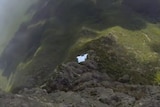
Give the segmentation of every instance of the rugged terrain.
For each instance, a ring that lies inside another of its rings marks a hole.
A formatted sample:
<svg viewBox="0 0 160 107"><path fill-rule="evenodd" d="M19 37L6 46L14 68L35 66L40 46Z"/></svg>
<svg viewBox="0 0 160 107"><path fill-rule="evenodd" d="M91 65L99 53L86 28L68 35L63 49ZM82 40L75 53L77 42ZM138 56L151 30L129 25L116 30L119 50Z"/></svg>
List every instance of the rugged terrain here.
<svg viewBox="0 0 160 107"><path fill-rule="evenodd" d="M144 81L139 81L139 83L131 83L136 79L140 79L136 77L140 73L137 69L127 71L129 72L122 74L118 79L116 72L122 72L121 69L117 69L111 72L109 68L110 64L105 66L109 69L102 69L100 64L101 60L96 51L92 46L93 44L91 43L88 49L93 49L86 51L89 55L86 61L81 63L77 63L76 61L68 62L65 64L59 65L44 83L40 87L32 88L23 88L12 91L16 94L7 94L1 91L0 98L0 106L3 107L159 107L160 103L160 86L151 85L143 84ZM113 37L107 36L95 41L101 42L96 46L105 48L105 54L117 54L117 50L121 52L125 50L121 48L123 47L118 47L116 43L113 39ZM127 60L124 54L122 55L118 55L122 62ZM147 79L147 75L141 75L142 80ZM110 55L108 60L113 59L116 57ZM114 46L117 46L117 49L112 50ZM125 67L129 67L130 65L125 64ZM134 75L130 73L130 72L134 72ZM119 62L115 62L115 64L117 63ZM141 69L143 68L138 68Z"/></svg>
<svg viewBox="0 0 160 107"><path fill-rule="evenodd" d="M160 11L160 0L149 1L151 0L133 0L53 0L40 0L30 8L25 14L33 14L32 18L28 21L21 24L21 25L2 53L0 59L0 67L3 71L3 76L9 80L9 86L2 89L9 92L0 91L0 106L3 107L159 107L160 103L160 51L159 45L160 37L160 15L158 14ZM88 53L87 61L78 63L76 59L77 55L82 55Z"/></svg>

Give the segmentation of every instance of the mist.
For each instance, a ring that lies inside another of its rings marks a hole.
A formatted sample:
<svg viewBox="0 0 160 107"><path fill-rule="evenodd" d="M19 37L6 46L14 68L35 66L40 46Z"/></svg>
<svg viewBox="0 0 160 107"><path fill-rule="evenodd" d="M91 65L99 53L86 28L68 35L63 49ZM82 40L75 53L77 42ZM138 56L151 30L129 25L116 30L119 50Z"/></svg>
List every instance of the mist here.
<svg viewBox="0 0 160 107"><path fill-rule="evenodd" d="M0 53L1 53L6 45L13 36L17 29L19 28L20 24L28 19L27 15L25 14L30 5L34 3L36 1L34 0L12 0L12 2L9 0L0 0Z"/></svg>
<svg viewBox="0 0 160 107"><path fill-rule="evenodd" d="M27 14L27 11L31 5L32 5L38 0L0 0L0 56L4 50L5 49L7 45L14 36L16 32L19 28L22 23L30 19L32 16L31 14ZM5 78L7 77L2 76L3 69L0 69L0 88L5 89L8 87L8 83L10 79ZM3 63L2 61L1 63Z"/></svg>

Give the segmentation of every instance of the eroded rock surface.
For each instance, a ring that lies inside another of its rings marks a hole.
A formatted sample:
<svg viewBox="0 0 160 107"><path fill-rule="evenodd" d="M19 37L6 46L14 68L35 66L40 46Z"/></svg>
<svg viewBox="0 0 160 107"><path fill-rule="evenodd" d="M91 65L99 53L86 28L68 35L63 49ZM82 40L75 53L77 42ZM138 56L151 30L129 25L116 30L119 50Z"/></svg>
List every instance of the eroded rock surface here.
<svg viewBox="0 0 160 107"><path fill-rule="evenodd" d="M96 50L92 49L94 50L89 50L85 53L88 53L88 57L86 61L81 63L75 62L77 61L68 62L57 67L43 84L34 88L22 88L15 93L16 94L7 93L0 91L0 107L159 107L160 103L160 86L149 85L141 84L133 84L130 75L124 74L117 79L115 79L115 76L106 69L102 69L100 65L101 60L100 56L97 55ZM112 45L116 45L116 41L109 37L105 37L99 40L103 43L101 44L106 46L106 54L111 51ZM109 56L111 59L115 56ZM108 64L104 66L109 66ZM114 50L111 52L114 53ZM135 69L135 73L137 72ZM92 46L92 44L89 45ZM104 64L106 63L101 63Z"/></svg>

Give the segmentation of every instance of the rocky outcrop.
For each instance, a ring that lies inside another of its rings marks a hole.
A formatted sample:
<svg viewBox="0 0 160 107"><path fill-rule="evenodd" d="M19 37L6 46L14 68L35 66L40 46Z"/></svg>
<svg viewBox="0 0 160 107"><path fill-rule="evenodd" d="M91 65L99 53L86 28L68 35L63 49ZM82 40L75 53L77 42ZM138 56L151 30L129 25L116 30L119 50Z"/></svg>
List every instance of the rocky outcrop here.
<svg viewBox="0 0 160 107"><path fill-rule="evenodd" d="M109 77L106 73L102 73L97 71L95 65L93 68L93 62L88 61L82 64L79 64L75 62L71 62L64 65L62 66L64 67L62 71L54 79L53 77L47 81L46 85L42 87L45 89L42 89L37 88L29 89L26 88L20 91L16 94L5 94L1 92L1 96L0 101L1 107L91 107L89 106L96 107L159 107L160 101L159 96L160 98L160 87L158 86L144 85L134 85L123 83L117 81L113 81L111 77ZM65 71L67 72L62 72Z"/></svg>
<svg viewBox="0 0 160 107"><path fill-rule="evenodd" d="M91 51L88 47L89 50L85 52L88 53L87 61L79 63L75 61L68 62L64 64L59 65L52 73L43 83L42 85L34 88L22 88L17 90L15 94L7 93L0 91L0 106L3 107L159 107L160 103L160 86L148 85L143 85L130 82L132 79L130 74L124 74L117 79L114 78L118 75L109 72L106 68L101 67L102 62L100 57L94 49L93 47ZM107 55L107 52L110 52L112 46L117 46L116 40L113 36L109 35L110 36L105 37L95 40L97 42L91 42L88 46L96 46L91 43L97 43L98 40L100 43L95 45L100 45L102 50L103 45L107 47L104 55ZM112 54L117 51L112 50ZM110 66L109 64L104 66ZM138 73L135 69L135 73ZM109 56L111 59L113 57ZM115 48L118 49L120 48Z"/></svg>
<svg viewBox="0 0 160 107"><path fill-rule="evenodd" d="M0 106L3 107L91 107L89 106L96 107L159 107L160 101L159 96L160 98L160 87L156 86L149 86L132 85L124 84L117 82L111 82L105 81L107 82L103 82L104 86L90 87L76 91L63 91L57 90L49 94L44 90L36 88L34 89L26 89L22 90L17 94L7 94L3 92L1 92L0 97Z"/></svg>

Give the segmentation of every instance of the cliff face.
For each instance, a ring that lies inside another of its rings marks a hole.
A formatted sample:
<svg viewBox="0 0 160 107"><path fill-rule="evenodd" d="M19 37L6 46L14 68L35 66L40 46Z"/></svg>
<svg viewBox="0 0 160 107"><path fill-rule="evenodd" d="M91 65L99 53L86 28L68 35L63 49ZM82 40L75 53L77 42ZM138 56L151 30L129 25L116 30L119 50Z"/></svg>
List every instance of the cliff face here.
<svg viewBox="0 0 160 107"><path fill-rule="evenodd" d="M78 96L85 91L90 90L96 91L101 90L107 91L107 86L111 93L117 96L115 99L110 98L100 99L94 99L99 95L93 92L94 96L86 94L91 97L90 101L104 106L115 106L114 103L110 104L110 100L115 100L117 105L122 102L118 100L119 94L123 94L122 97L128 97L127 101L131 101L132 105L136 107L142 107L142 105L136 105L140 102L144 100L144 96L146 95L148 99L155 99L155 95L152 96L146 92L140 98L137 93L143 93L136 90L143 88L147 90L149 88L160 83L159 52L159 42L160 38L159 23L160 0L152 0L152 3L148 0L141 0L140 6L138 0L69 0L39 0L38 2L30 7L26 13L33 15L31 19L21 24L21 25L2 53L0 59L0 67L3 71L3 76L11 80L9 88L11 89L10 91L21 94L26 93L20 92L26 89L29 91L36 87L45 89L46 93L53 93L56 95L55 91L59 90L61 96L61 93L65 93L67 97L70 91ZM89 54L88 59L83 63L77 63L76 59L77 55L81 55L86 53ZM135 94L133 95L127 94L132 92L131 88L135 88ZM127 103L125 107L129 107L129 103ZM154 90L159 89L158 85ZM144 102L143 106L149 103ZM157 99L154 104L158 104ZM122 89L116 88L122 86ZM86 96L80 96L84 98Z"/></svg>

